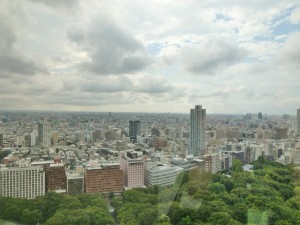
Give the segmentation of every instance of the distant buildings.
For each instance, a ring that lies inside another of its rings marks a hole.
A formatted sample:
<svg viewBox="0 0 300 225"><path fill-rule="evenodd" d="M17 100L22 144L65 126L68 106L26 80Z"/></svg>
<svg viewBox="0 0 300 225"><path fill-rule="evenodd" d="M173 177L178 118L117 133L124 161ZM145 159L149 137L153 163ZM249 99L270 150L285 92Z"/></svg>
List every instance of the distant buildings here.
<svg viewBox="0 0 300 225"><path fill-rule="evenodd" d="M129 132L130 142L135 143L137 142L137 135L138 137L141 133L141 121L137 120L133 121L134 120L130 120L129 123Z"/></svg>
<svg viewBox="0 0 300 225"><path fill-rule="evenodd" d="M195 108L190 110L190 147L189 154L193 154L195 156L200 156L203 154L205 146L205 131L206 113L206 109L202 109L202 105L196 105Z"/></svg>
<svg viewBox="0 0 300 225"><path fill-rule="evenodd" d="M19 167L8 167L0 168L0 196L20 198L34 199L38 196L43 196L45 193L45 172L42 167L30 166L24 159L20 163Z"/></svg>
<svg viewBox="0 0 300 225"><path fill-rule="evenodd" d="M262 120L262 113L260 111L258 114L258 119Z"/></svg>
<svg viewBox="0 0 300 225"><path fill-rule="evenodd" d="M50 128L50 124L46 122L42 123L39 123L38 126L38 135L39 145L42 147L47 147L51 146L51 139Z"/></svg>
<svg viewBox="0 0 300 225"><path fill-rule="evenodd" d="M287 130L289 129L282 127L276 127L275 130L275 137L273 138L278 139L283 139L287 138Z"/></svg>

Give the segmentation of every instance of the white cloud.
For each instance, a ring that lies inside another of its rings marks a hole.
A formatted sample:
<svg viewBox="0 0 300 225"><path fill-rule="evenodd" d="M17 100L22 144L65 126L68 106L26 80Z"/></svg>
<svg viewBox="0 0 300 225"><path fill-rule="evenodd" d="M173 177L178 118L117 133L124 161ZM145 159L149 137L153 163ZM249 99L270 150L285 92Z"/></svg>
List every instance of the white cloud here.
<svg viewBox="0 0 300 225"><path fill-rule="evenodd" d="M35 0L21 1L5 1L0 9L0 80L1 84L0 97L1 108L22 108L75 110L118 111L175 111L188 112L189 108L196 104L203 104L208 112L225 113L245 113L253 110L274 113L294 113L294 109L298 108L300 84L299 75L299 22L299 0L291 0L287 2L275 0L241 2L237 0L221 1L202 1L180 2L155 0L150 2L136 0L130 1L76 1L39 1Z"/></svg>

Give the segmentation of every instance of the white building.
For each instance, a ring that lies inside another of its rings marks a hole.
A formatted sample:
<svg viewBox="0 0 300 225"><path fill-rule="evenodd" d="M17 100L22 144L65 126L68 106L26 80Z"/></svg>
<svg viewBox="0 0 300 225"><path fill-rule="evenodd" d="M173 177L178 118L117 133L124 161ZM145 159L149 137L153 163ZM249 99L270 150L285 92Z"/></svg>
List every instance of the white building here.
<svg viewBox="0 0 300 225"><path fill-rule="evenodd" d="M175 182L177 177L183 170L183 168L175 166L167 166L162 164L154 163L149 163L146 169L147 185L151 186L153 185L166 186L173 185Z"/></svg>
<svg viewBox="0 0 300 225"><path fill-rule="evenodd" d="M124 179L124 183L125 187L129 188L144 187L144 161L142 157L142 152L131 151L127 151L122 155L121 160L121 167L123 171Z"/></svg>
<svg viewBox="0 0 300 225"><path fill-rule="evenodd" d="M202 105L197 105L196 104L195 109L190 109L190 145L189 154L193 154L195 156L201 156L203 153L205 146L205 129L206 113L206 109L202 109Z"/></svg>
<svg viewBox="0 0 300 225"><path fill-rule="evenodd" d="M34 199L38 196L43 196L45 193L45 173L42 167L33 166L29 166L29 164L25 163L20 165L20 167L9 167L11 168L6 167L0 168L0 196L20 198Z"/></svg>

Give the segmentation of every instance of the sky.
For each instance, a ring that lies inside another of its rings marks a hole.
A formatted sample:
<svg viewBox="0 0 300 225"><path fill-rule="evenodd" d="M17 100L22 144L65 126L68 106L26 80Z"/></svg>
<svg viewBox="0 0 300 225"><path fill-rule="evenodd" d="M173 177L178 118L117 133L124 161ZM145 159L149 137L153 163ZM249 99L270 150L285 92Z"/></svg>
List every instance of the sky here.
<svg viewBox="0 0 300 225"><path fill-rule="evenodd" d="M240 114L262 112L268 114L296 114L296 109L300 107L300 0L253 0L249 1L239 0L198 0L190 1L168 0L154 0L150 1L136 0L125 1L108 0L0 0L0 110L30 110L128 112L172 112L186 113L196 105L201 105L210 113Z"/></svg>

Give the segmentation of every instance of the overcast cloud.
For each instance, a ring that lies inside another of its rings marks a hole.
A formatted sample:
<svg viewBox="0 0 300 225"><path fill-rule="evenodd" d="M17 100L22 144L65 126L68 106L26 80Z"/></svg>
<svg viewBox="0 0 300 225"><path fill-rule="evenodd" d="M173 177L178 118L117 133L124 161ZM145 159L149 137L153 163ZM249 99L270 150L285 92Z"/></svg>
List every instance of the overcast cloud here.
<svg viewBox="0 0 300 225"><path fill-rule="evenodd" d="M254 113L261 112L269 114L295 114L300 105L300 5L298 0L279 1L275 0L241 2L237 0L223 1L196 1L186 2L165 0L143 1L138 0L128 1L41 0L11 1L0 0L0 110L6 109L73 110L112 111L189 112L190 107L201 103L208 113Z"/></svg>

